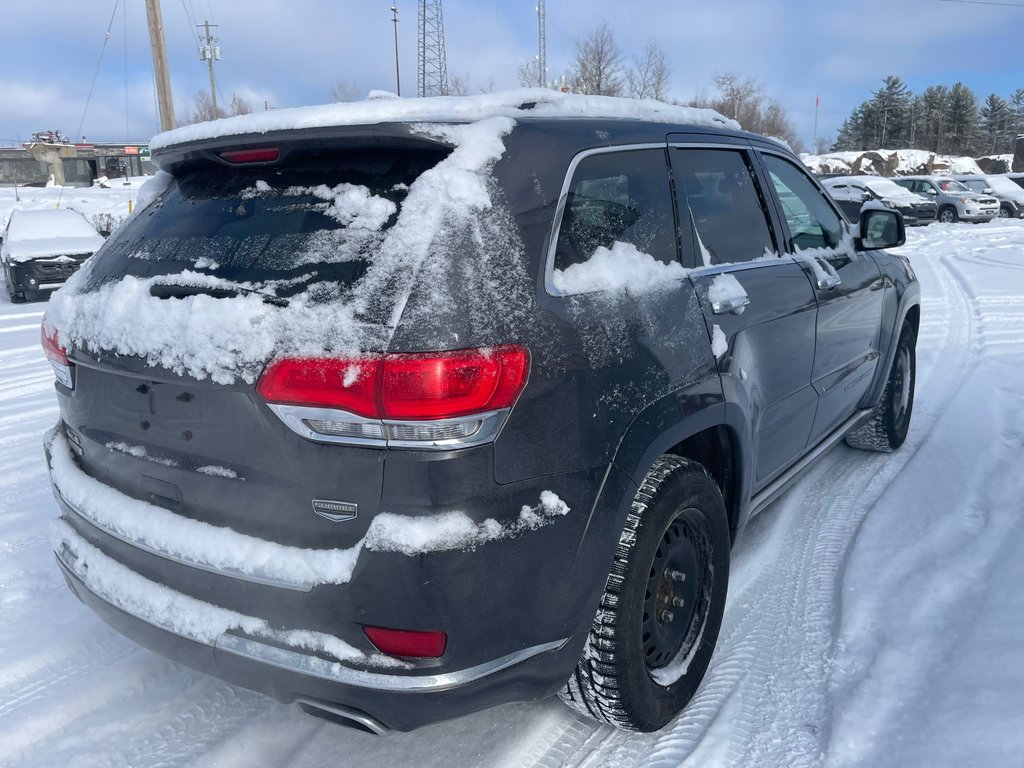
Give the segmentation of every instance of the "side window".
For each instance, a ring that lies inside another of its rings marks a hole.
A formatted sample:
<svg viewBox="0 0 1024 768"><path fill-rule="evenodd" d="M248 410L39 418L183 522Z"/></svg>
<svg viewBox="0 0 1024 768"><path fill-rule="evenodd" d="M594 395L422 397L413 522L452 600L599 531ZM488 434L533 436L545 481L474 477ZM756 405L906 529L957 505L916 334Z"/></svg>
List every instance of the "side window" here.
<svg viewBox="0 0 1024 768"><path fill-rule="evenodd" d="M671 204L671 194L664 149L650 149L595 154L584 158L575 169L562 216L555 253L554 268L559 271L588 260L599 247L611 248L616 241L630 244L640 251L666 263L678 261L674 219Z"/></svg>
<svg viewBox="0 0 1024 768"><path fill-rule="evenodd" d="M775 247L765 210L764 199L755 179L748 155L744 151L723 149L677 148L671 155L677 190L680 221L692 220L706 262L717 264L751 261L764 255L766 250L774 251Z"/></svg>
<svg viewBox="0 0 1024 768"><path fill-rule="evenodd" d="M799 249L818 248L831 248L838 245L842 236L842 227L838 215L806 174L789 161L772 154L764 154L763 158L771 180L776 190L790 233L792 246Z"/></svg>

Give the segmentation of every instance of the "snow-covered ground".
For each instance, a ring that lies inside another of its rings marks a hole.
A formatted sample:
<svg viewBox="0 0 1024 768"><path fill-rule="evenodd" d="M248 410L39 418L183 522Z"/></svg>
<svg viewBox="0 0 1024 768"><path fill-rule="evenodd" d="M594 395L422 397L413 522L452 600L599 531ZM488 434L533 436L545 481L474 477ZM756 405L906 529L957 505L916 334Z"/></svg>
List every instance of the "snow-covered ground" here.
<svg viewBox="0 0 1024 768"><path fill-rule="evenodd" d="M1024 221L983 225L936 225L910 231L906 252L922 280L923 296L916 409L907 444L891 457L838 448L750 525L738 543L722 636L705 684L688 710L659 734L629 734L583 720L555 700L505 706L416 732L378 739L322 722L281 704L173 664L118 636L78 603L65 586L50 552L50 526L56 510L45 476L40 436L57 418L50 371L38 347L43 305L0 302L0 765L29 767L150 766L493 766L1016 766L1024 762L1024 659L1024 524Z"/></svg>

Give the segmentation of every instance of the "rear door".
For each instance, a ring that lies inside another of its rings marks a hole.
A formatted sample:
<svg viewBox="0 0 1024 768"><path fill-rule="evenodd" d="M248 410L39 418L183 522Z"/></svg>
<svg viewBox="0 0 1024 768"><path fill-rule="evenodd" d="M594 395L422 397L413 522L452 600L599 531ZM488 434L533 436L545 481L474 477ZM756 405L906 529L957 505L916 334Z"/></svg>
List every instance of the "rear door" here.
<svg viewBox="0 0 1024 768"><path fill-rule="evenodd" d="M769 151L762 151L760 155L768 178L776 195L783 224L786 250L797 257L813 287L818 306L815 352L811 379L819 396L817 412L810 435L810 444L815 444L856 411L871 383L879 358L883 289L882 277L874 260L867 254L854 251L838 212L806 171L789 158Z"/></svg>
<svg viewBox="0 0 1024 768"><path fill-rule="evenodd" d="M706 318L727 401L746 409L754 448L755 490L761 488L804 451L812 424L817 396L809 382L813 360L816 306L812 289L801 267L790 258L777 256L782 244L769 212L768 199L756 175L754 159L748 146L670 142L670 156L676 191L679 219L683 237L693 237L697 261L691 274Z"/></svg>

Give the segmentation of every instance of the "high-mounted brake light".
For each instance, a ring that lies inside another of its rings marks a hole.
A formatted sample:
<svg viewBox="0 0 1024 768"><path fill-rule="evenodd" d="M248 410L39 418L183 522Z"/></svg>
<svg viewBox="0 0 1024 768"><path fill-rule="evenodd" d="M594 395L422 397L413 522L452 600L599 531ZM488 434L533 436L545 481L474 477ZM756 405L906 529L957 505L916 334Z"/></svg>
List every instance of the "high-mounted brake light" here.
<svg viewBox="0 0 1024 768"><path fill-rule="evenodd" d="M72 362L68 359L66 349L59 344L56 328L47 333L45 315L41 327L41 343L44 353L50 364L58 381L69 389L73 388Z"/></svg>
<svg viewBox="0 0 1024 768"><path fill-rule="evenodd" d="M267 366L257 385L257 391L289 428L306 437L322 441L398 447L455 447L478 444L493 439L525 386L529 371L529 353L518 344L488 348L429 353L399 353L349 358L283 358Z"/></svg>
<svg viewBox="0 0 1024 768"><path fill-rule="evenodd" d="M446 633L441 631L411 631L365 626L362 631L378 650L389 655L411 658L437 658L443 655L446 647L447 639Z"/></svg>
<svg viewBox="0 0 1024 768"><path fill-rule="evenodd" d="M238 165L247 164L259 164L276 162L279 158L280 152L278 148L258 148L254 149L225 150L219 153L219 157L229 163Z"/></svg>

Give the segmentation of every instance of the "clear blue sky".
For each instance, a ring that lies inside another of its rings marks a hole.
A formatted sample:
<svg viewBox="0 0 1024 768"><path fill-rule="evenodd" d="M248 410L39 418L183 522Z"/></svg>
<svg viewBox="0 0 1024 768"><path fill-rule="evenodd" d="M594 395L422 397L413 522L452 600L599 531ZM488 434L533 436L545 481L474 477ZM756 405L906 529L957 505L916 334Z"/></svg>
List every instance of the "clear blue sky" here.
<svg viewBox="0 0 1024 768"><path fill-rule="evenodd" d="M608 22L627 57L654 37L668 53L672 68L669 93L680 100L709 91L712 74L729 70L752 76L788 109L805 144L811 144L815 96L820 94L819 134L832 135L852 108L868 97L886 74L899 74L914 88L963 80L983 98L992 91L1005 95L1024 84L1024 0L1002 0L1007 6L960 0L738 0L651 2L592 0L549 0L547 7L549 76L566 72L575 42L603 20ZM224 59L217 64L219 90L227 101L235 92L258 109L328 102L331 84L344 79L362 90L395 88L392 28L389 0L162 0L176 112L186 113L198 89L208 89L206 68L198 60L193 23L208 19L216 24ZM0 89L0 141L26 141L33 130L57 128L69 135L97 140L145 140L158 130L143 0L120 0L91 101L80 131L86 99L114 7L114 0L50 0L46 4L4 3ZM464 76L473 87L516 87L518 63L536 54L535 0L494 2L443 0L449 74ZM416 2L398 0L402 93L416 93Z"/></svg>

